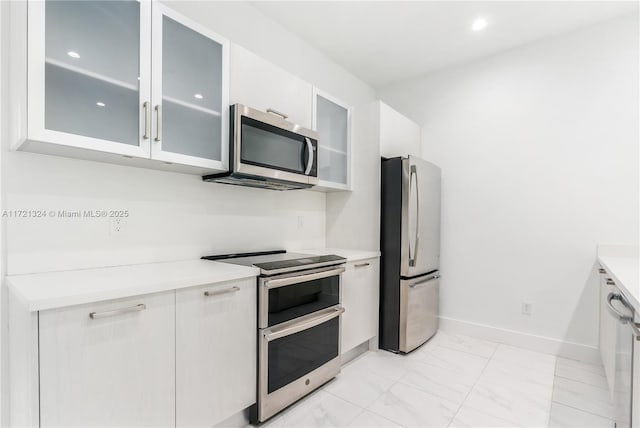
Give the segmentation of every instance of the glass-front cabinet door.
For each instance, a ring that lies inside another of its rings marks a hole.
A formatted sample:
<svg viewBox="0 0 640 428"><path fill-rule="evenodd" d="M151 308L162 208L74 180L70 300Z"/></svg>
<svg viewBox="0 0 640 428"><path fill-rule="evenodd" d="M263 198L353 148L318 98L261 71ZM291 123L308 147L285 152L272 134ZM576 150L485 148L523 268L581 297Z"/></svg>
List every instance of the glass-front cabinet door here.
<svg viewBox="0 0 640 428"><path fill-rule="evenodd" d="M350 109L348 105L314 88L313 105L313 128L319 133L318 152L318 175L320 182L320 186L327 189L350 190Z"/></svg>
<svg viewBox="0 0 640 428"><path fill-rule="evenodd" d="M28 139L136 157L149 157L149 110L150 93L151 1L75 1L48 0L28 2Z"/></svg>
<svg viewBox="0 0 640 428"><path fill-rule="evenodd" d="M153 105L151 158L167 162L183 164L212 169L225 170L228 162L226 134L228 127L228 41L200 25L179 15L158 3L153 4Z"/></svg>

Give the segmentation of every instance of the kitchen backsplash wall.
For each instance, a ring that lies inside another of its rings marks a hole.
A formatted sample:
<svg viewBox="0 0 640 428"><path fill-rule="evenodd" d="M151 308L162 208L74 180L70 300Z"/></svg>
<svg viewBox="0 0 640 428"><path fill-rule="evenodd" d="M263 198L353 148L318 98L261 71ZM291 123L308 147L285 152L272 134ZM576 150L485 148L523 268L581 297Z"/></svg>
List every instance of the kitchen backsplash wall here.
<svg viewBox="0 0 640 428"><path fill-rule="evenodd" d="M201 182L201 177L189 175L18 152L7 153L6 174L7 179L6 208L17 218L7 218L8 274L84 268L197 258L203 255L226 252L281 248L322 247L325 239L325 194L312 191L280 192ZM100 212L121 211L128 217L84 217L84 211ZM34 210L31 214L14 214L12 210ZM32 217L42 210L48 217Z"/></svg>

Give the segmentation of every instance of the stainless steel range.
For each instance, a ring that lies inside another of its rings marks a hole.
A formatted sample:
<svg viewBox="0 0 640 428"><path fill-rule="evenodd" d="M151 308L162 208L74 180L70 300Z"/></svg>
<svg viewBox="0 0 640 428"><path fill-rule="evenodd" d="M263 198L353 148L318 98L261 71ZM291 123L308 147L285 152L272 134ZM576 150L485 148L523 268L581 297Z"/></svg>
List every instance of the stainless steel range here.
<svg viewBox="0 0 640 428"><path fill-rule="evenodd" d="M206 259L235 264L258 267L261 273L258 279L258 360L257 403L251 414L252 422L263 422L336 376L340 370L340 351L341 315L344 311L341 305L341 277L347 259L333 255L319 256L274 251L270 252L205 257Z"/></svg>

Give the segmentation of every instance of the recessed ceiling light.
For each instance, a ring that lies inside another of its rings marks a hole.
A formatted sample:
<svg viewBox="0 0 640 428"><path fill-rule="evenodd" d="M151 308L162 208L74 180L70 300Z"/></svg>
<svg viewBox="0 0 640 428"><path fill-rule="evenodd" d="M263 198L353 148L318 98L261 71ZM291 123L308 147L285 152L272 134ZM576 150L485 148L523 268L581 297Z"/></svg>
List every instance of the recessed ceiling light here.
<svg viewBox="0 0 640 428"><path fill-rule="evenodd" d="M76 59L81 57L80 56L79 53L78 53L74 51L68 51L67 54L69 56Z"/></svg>
<svg viewBox="0 0 640 428"><path fill-rule="evenodd" d="M473 22L472 26L472 30L474 31L478 31L482 30L487 26L487 22L486 19L479 17Z"/></svg>
<svg viewBox="0 0 640 428"><path fill-rule="evenodd" d="M96 102L96 105L100 107L105 107L106 105L105 103L98 101L100 102Z"/></svg>
<svg viewBox="0 0 640 428"><path fill-rule="evenodd" d="M203 95L199 93L195 93L197 94L194 94L194 98L199 99L203 99Z"/></svg>

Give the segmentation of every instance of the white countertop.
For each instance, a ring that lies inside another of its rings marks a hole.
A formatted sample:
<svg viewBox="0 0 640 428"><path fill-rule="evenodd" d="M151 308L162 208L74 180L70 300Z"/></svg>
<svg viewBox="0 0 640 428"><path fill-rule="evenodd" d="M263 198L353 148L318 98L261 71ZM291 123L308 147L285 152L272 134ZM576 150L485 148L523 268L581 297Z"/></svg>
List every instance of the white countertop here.
<svg viewBox="0 0 640 428"><path fill-rule="evenodd" d="M191 260L187 261L158 263L55 272L9 276L7 278L8 287L23 303L28 310L37 311L93 302L152 293L253 277L259 275L259 269L255 268L204 260Z"/></svg>
<svg viewBox="0 0 640 428"><path fill-rule="evenodd" d="M315 249L311 249L295 250L295 252L308 254L319 255L334 254L346 258L348 262L356 261L373 258L380 257L381 253L378 251L358 250L352 249L326 248L317 248Z"/></svg>
<svg viewBox="0 0 640 428"><path fill-rule="evenodd" d="M615 248L612 246L609 248L602 246L598 250L598 260L601 265L613 279L618 287L633 306L637 312L640 312L640 259L637 248L630 247L627 251L621 251L621 247Z"/></svg>

